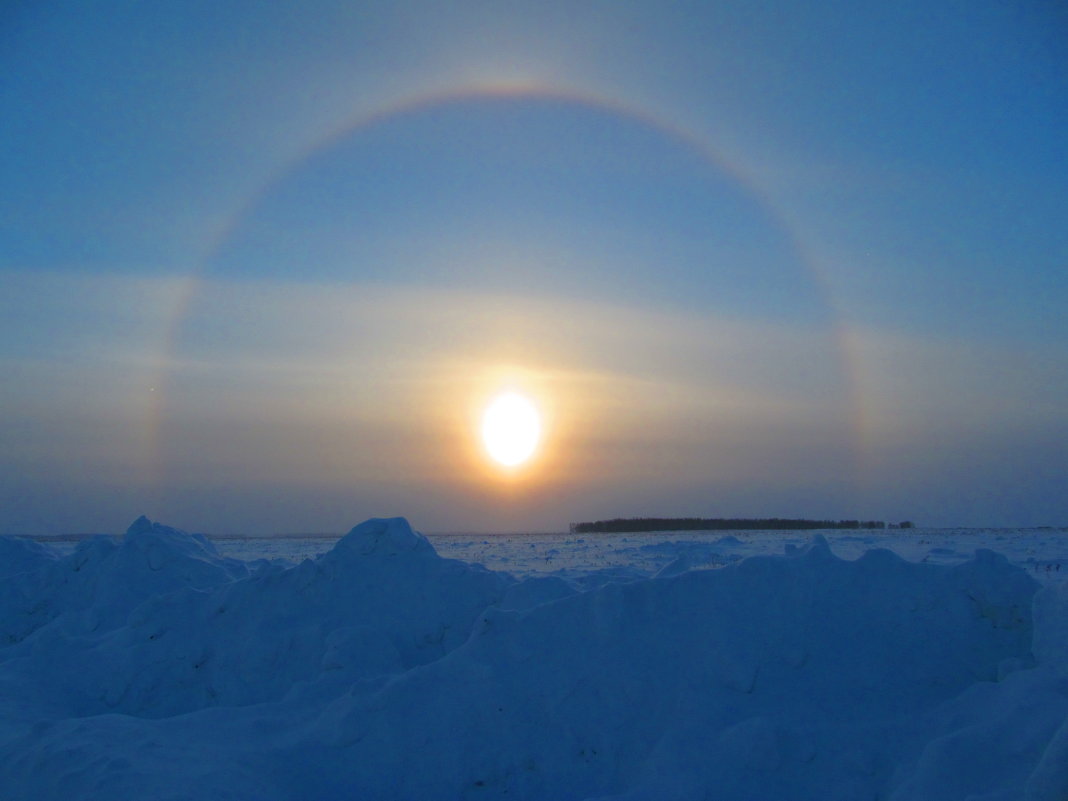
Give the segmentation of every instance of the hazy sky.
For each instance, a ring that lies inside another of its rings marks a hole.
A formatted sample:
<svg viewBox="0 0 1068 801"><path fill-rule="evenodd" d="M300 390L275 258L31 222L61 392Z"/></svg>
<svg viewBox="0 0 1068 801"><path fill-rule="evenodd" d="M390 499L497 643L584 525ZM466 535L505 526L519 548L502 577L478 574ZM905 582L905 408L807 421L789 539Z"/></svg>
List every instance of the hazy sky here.
<svg viewBox="0 0 1068 801"><path fill-rule="evenodd" d="M1057 2L938 1L785 3L723 2L77 2L5 3L0 22L0 532L119 531L140 514L203 532L341 531L370 516L405 515L421 530L562 530L570 521L636 515L864 517L942 525L1068 525L1068 15ZM481 408L504 388L528 394L544 414L545 436L533 461L514 471L493 467L476 437Z"/></svg>

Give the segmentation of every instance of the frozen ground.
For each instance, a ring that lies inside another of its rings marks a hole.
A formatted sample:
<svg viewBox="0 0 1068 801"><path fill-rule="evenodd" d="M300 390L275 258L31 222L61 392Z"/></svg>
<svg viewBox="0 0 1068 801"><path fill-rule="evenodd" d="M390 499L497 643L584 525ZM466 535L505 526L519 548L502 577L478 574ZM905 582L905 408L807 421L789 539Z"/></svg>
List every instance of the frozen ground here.
<svg viewBox="0 0 1068 801"><path fill-rule="evenodd" d="M425 535L441 556L479 564L520 577L555 574L562 577L581 579L591 573L614 570L628 576L651 576L680 557L694 569L720 567L753 555L782 555L787 547L803 547L816 533L825 538L837 556L854 560L872 548L887 548L909 561L950 565L963 563L983 548L997 551L1043 583L1068 578L1068 528L1039 529L921 529L870 531L830 530L821 531L653 532L645 534L596 534L534 533L506 534L434 533ZM219 554L243 560L284 559L294 563L321 555L332 548L341 535L228 536L211 539ZM58 553L69 553L76 547L78 539L40 537Z"/></svg>
<svg viewBox="0 0 1068 801"><path fill-rule="evenodd" d="M834 553L843 559L856 559L872 548L886 548L911 561L950 565L970 560L977 549L995 550L1043 583L1068 577L1068 529L923 529L868 531L831 530L816 532L754 531L658 532L643 534L600 534L576 535L557 533L497 534L483 535L458 533L426 535L441 556L476 563L521 577L551 574L580 579L590 573L615 569L627 575L650 576L681 557L693 568L717 568L752 555L782 555L787 547L803 547L817 533L826 539ZM314 557L332 548L338 537L323 535L312 537L255 538L233 537L214 541L220 553L242 559L285 558L294 561Z"/></svg>
<svg viewBox="0 0 1068 801"><path fill-rule="evenodd" d="M367 521L343 538L230 539L214 542L140 519L122 536L46 545L0 537L0 798L18 799L704 799L1065 800L1068 789L1068 535L1063 531L976 531L671 533L655 535L418 535L401 519Z"/></svg>

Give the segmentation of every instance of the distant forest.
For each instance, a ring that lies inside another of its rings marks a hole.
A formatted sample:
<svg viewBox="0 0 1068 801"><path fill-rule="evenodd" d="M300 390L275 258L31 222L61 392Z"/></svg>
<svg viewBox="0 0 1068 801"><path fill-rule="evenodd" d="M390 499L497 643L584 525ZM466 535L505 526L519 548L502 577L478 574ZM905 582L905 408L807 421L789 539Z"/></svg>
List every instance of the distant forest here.
<svg viewBox="0 0 1068 801"><path fill-rule="evenodd" d="M888 524L883 521L786 519L778 518L748 519L714 518L639 518L621 519L617 519L588 522L570 523L571 533L605 533L702 530L789 530L913 528L913 523L909 521Z"/></svg>

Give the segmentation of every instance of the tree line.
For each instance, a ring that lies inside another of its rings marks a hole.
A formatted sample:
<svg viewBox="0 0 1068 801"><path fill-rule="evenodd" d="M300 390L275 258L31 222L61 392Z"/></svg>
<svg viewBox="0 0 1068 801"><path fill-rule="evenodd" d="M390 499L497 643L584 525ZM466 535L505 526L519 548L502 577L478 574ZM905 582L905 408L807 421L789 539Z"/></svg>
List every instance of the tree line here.
<svg viewBox="0 0 1068 801"><path fill-rule="evenodd" d="M780 518L621 518L588 522L570 523L571 533L616 533L662 531L711 530L790 530L914 528L911 521L889 524L884 521L786 519Z"/></svg>

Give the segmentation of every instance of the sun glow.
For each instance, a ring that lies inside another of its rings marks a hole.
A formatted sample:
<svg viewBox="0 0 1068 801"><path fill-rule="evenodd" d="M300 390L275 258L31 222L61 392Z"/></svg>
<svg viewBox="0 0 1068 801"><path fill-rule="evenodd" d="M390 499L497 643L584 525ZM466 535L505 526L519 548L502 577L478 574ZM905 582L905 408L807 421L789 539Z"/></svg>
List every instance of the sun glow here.
<svg viewBox="0 0 1068 801"><path fill-rule="evenodd" d="M541 435L541 420L537 409L530 400L514 392L506 392L494 398L483 413L481 430L484 447L492 459L506 467L516 466L526 461L533 455Z"/></svg>

